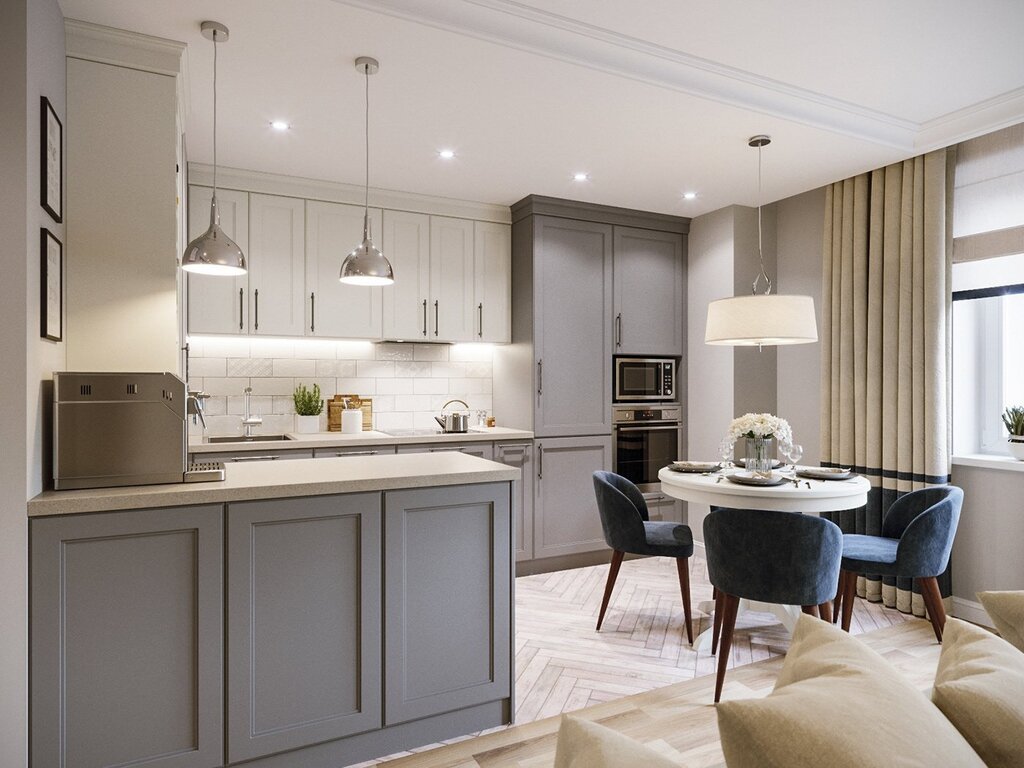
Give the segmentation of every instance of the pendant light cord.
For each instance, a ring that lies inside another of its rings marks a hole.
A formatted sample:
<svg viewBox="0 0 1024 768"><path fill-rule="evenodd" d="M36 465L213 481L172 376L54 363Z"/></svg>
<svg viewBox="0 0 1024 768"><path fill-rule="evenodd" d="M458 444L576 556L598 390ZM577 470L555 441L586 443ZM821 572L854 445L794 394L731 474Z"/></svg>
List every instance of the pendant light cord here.
<svg viewBox="0 0 1024 768"><path fill-rule="evenodd" d="M760 271L753 282L752 287L752 294L757 295L757 287L762 277L766 280L767 286L764 296L770 295L772 290L772 281L765 269L763 260L762 239L762 159L761 155L763 144L759 143L757 146L758 154L758 206L757 210L758 218L758 251Z"/></svg>
<svg viewBox="0 0 1024 768"><path fill-rule="evenodd" d="M364 240L367 239L368 231L368 195L369 173L369 68L369 64L364 64L365 100L365 122L364 126L365 146L365 174L364 197Z"/></svg>
<svg viewBox="0 0 1024 768"><path fill-rule="evenodd" d="M213 33L214 53L213 80L213 159L214 163L213 176L213 196L216 197L217 187L217 39L218 33L215 29Z"/></svg>

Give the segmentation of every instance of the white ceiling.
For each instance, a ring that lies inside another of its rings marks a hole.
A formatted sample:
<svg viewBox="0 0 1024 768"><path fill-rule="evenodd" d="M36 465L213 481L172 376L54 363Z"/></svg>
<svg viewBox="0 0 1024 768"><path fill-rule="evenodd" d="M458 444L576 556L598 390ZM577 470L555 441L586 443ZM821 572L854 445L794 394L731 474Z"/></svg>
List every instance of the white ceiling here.
<svg viewBox="0 0 1024 768"><path fill-rule="evenodd" d="M231 39L219 49L219 162L225 166L358 184L363 180L363 79L352 64L358 54L378 57L382 70L371 78L371 184L375 187L503 204L533 193L690 216L735 203L756 205L756 152L745 145L749 135L768 132L774 141L764 152L764 200L780 199L909 156L1024 120L1024 3L1014 0L866 0L845 4L805 0L523 0L60 0L65 16L187 43L190 103L187 136L190 160L212 162L212 45L199 34L199 21L214 18L230 27ZM294 125L285 135L270 130L269 121L281 117ZM445 146L457 151L456 160L442 161L435 153ZM577 170L591 174L585 183L571 180ZM693 202L681 199L686 190L699 194Z"/></svg>

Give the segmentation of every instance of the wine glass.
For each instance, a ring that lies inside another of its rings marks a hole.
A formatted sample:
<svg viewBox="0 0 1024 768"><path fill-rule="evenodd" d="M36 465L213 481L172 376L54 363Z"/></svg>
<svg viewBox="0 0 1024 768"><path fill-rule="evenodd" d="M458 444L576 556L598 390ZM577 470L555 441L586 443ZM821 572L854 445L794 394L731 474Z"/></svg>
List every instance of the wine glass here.
<svg viewBox="0 0 1024 768"><path fill-rule="evenodd" d="M722 469L727 469L732 465L732 461L734 450L734 445L732 441L726 438L720 442L719 451L719 455L722 461Z"/></svg>
<svg viewBox="0 0 1024 768"><path fill-rule="evenodd" d="M794 443L790 443L783 447L784 455L792 462L792 469L794 473L797 471L797 464L803 455L803 450L802 445Z"/></svg>

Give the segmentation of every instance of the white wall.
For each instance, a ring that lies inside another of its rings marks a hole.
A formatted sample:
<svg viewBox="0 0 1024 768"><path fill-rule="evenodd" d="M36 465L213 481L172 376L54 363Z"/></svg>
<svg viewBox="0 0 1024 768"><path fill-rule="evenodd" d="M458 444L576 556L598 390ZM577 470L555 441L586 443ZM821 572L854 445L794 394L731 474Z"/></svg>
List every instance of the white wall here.
<svg viewBox="0 0 1024 768"><path fill-rule="evenodd" d="M28 709L27 705L28 619L27 597L28 531L25 500L42 489L48 446L48 385L53 369L63 367L64 345L40 339L39 228L44 225L64 241L66 232L39 206L40 172L39 155L40 95L46 95L65 125L64 32L61 12L56 0L6 0L0 4L0 172L0 235L4 243L4 278L0 283L0 306L4 306L4 321L0 335L0 352L5 362L0 368L0 388L7 404L0 411L0 440L4 444L0 470L0 585L0 767L23 767L27 765Z"/></svg>
<svg viewBox="0 0 1024 768"><path fill-rule="evenodd" d="M779 201L775 206L778 293L813 296L820 337L821 331L822 261L825 197L823 188ZM792 345L777 347L777 411L790 422L795 440L804 447L803 463L816 464L820 461L820 364L821 342L813 344Z"/></svg>

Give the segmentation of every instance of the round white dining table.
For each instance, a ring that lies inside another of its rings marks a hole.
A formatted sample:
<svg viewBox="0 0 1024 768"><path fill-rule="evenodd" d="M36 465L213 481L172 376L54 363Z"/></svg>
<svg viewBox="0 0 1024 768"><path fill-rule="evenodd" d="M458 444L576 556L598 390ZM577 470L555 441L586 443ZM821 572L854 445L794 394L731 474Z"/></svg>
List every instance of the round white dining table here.
<svg viewBox="0 0 1024 768"><path fill-rule="evenodd" d="M725 470L715 473L682 473L666 467L658 471L663 493L676 499L718 507L785 511L799 513L816 513L854 509L866 505L870 483L866 478L858 476L845 480L819 480L796 477L797 483L791 481L775 486L742 485L727 479L727 475L739 470ZM801 613L801 607L756 602L740 600L739 612L752 611L773 613L791 633ZM710 646L712 633L709 628L695 639L694 647L702 651ZM714 601L706 601L698 604L700 611L711 614L714 608Z"/></svg>

